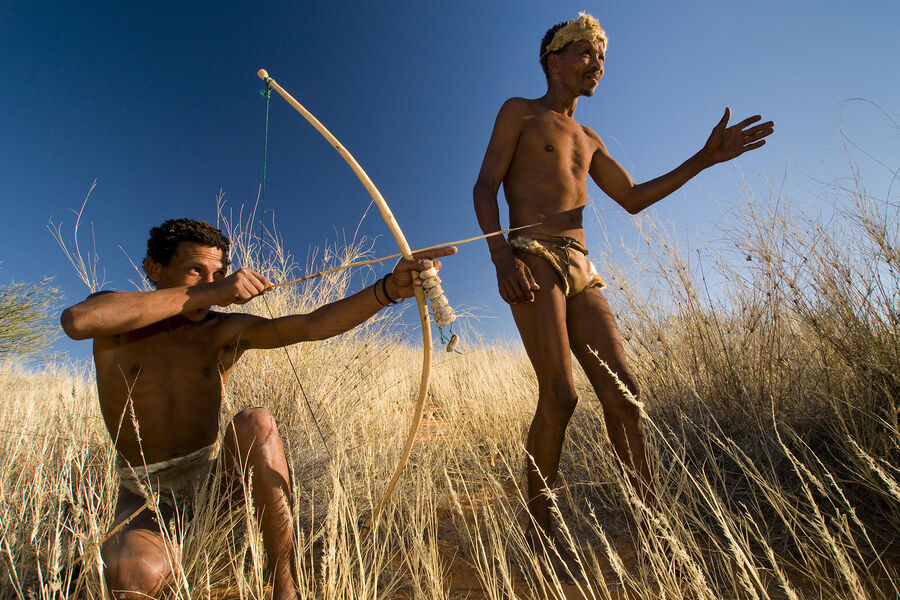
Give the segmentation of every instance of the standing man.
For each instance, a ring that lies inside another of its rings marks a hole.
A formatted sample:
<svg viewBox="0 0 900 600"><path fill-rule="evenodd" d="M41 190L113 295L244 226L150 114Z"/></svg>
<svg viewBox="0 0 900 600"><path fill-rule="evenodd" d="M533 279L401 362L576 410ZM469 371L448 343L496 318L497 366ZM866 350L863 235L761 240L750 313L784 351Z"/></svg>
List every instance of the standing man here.
<svg viewBox="0 0 900 600"><path fill-rule="evenodd" d="M172 562L178 556L163 529L174 514L189 509L192 498L207 481L219 453L227 471L238 479L252 470L253 501L261 524L274 600L296 599L289 472L282 441L272 416L263 408L246 409L235 416L220 441L219 428L223 389L232 368L245 351L256 348L272 348L335 336L360 324L388 305L413 295L413 287L422 283L413 273L431 267L431 259L455 253L453 246L424 253L416 260L403 260L383 279L356 294L310 312L271 320L248 314L215 312L210 307L246 303L274 287L262 274L244 268L228 275L229 240L214 226L187 219L170 220L151 230L143 269L156 290L144 292L100 292L65 310L60 320L67 335L76 340L92 338L101 412L116 449L120 483L114 525L125 524L102 548L108 587L116 598L152 598L172 584ZM149 509L148 502L156 503L158 511Z"/></svg>
<svg viewBox="0 0 900 600"><path fill-rule="evenodd" d="M579 97L592 96L603 74L608 37L595 18L583 13L576 19L560 23L548 30L540 46L540 62L547 80L547 93L538 99L510 98L500 109L474 190L474 206L481 228L486 232L501 229L497 195L501 184L508 204L510 227L541 223L525 233L487 239L502 298L509 304L539 384L539 398L525 447L530 455L527 470L529 510L541 534L551 535L549 491L555 484L565 430L577 402L570 351L582 365L604 409L606 427L616 453L635 486L642 492L649 491L650 470L646 453L637 385L626 363L621 338L614 317L601 290L604 284L586 254L582 215L587 199L587 176L630 214L635 214L675 191L703 170L762 146L775 127L772 121L752 126L762 118L756 115L728 128L730 113L728 107L701 150L670 172L646 183L635 184L627 172L609 154L599 135L573 118Z"/></svg>

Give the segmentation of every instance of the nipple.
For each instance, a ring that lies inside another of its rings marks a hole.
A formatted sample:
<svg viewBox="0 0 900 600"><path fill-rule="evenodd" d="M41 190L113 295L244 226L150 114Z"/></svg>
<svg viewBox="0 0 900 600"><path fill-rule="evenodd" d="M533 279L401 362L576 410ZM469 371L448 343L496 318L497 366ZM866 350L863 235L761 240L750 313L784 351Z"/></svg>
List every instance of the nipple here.
<svg viewBox="0 0 900 600"><path fill-rule="evenodd" d="M552 152L554 149L553 145L547 144L544 149L548 152Z"/></svg>

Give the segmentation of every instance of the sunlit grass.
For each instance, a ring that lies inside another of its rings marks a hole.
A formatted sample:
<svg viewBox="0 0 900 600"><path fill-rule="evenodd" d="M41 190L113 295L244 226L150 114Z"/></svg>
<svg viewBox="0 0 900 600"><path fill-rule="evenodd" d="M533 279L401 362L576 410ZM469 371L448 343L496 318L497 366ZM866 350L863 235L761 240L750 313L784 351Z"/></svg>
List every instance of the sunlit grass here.
<svg viewBox="0 0 900 600"><path fill-rule="evenodd" d="M390 310L345 336L282 350L247 353L226 388L222 422L244 407L265 405L277 418L293 474L298 580L304 598L761 598L897 598L900 519L900 363L898 254L900 229L896 208L849 189L840 205L841 227L780 209L778 201L750 202L742 225L698 263L678 251L671 237L644 220L645 247L632 257L653 276L656 287L642 286L615 269L607 273L631 362L642 390L654 467L655 501L643 503L622 476L605 435L601 408L580 372L577 384L581 400L569 430L556 497L560 539L578 558L579 583L567 586L529 550L525 537L524 440L537 392L531 366L518 346L468 344L458 355L437 350L425 421L409 465L391 501L369 530L364 526L399 457L418 383L419 347ZM5 364L0 370L0 560L3 571L1 598L104 597L99 548L111 520L116 486L111 443L101 421L91 370L60 365L35 374ZM265 597L264 556L251 509L227 519L202 502L186 531L173 537L180 550L171 597ZM350 274L340 273L306 286L283 288L246 308L266 315L308 310L353 291ZM225 223L236 244L234 260L283 281L299 268L273 237L262 246L250 232L252 216ZM350 261L368 248L352 241L321 253L328 264ZM297 369L302 391L293 376L288 356Z"/></svg>

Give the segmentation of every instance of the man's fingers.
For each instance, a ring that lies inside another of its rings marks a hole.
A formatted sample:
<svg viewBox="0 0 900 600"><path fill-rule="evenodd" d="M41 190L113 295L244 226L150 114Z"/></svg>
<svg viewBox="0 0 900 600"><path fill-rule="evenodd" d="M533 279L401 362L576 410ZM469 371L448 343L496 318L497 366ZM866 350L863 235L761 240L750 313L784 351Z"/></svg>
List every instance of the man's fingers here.
<svg viewBox="0 0 900 600"><path fill-rule="evenodd" d="M504 281L499 285L500 294L503 300L509 304L513 304L519 302L514 292L513 287L508 281Z"/></svg>
<svg viewBox="0 0 900 600"><path fill-rule="evenodd" d="M248 284L254 288L259 292L274 288L274 284L263 275L249 269L244 268L234 273L234 280L239 286L242 282Z"/></svg>
<svg viewBox="0 0 900 600"><path fill-rule="evenodd" d="M521 273L519 277L516 278L515 283L520 301L525 302L532 302L534 299L534 295L533 291L536 285L530 272L526 270L525 272Z"/></svg>
<svg viewBox="0 0 900 600"><path fill-rule="evenodd" d="M528 271L519 274L512 282L517 302L534 302L534 292L540 288Z"/></svg>
<svg viewBox="0 0 900 600"><path fill-rule="evenodd" d="M237 281L238 287L236 294L236 303L240 304L244 304L274 288L274 284L263 275L248 269L243 269L239 272L244 276Z"/></svg>
<svg viewBox="0 0 900 600"><path fill-rule="evenodd" d="M731 112L729 107L726 107L723 116L713 130L719 130L724 129L727 125L728 121L730 120Z"/></svg>
<svg viewBox="0 0 900 600"><path fill-rule="evenodd" d="M774 124L770 122L768 123L756 126L744 132L744 136L747 141L751 141L757 139L768 136L774 132Z"/></svg>
<svg viewBox="0 0 900 600"><path fill-rule="evenodd" d="M533 301L533 294L530 289L523 288L518 280L516 283L517 299L518 302L529 302Z"/></svg>
<svg viewBox="0 0 900 600"><path fill-rule="evenodd" d="M743 149L744 152L752 150L760 147L766 144L766 140L764 140L764 139L757 142L747 145L744 146Z"/></svg>
<svg viewBox="0 0 900 600"><path fill-rule="evenodd" d="M272 284L264 276L254 273L255 277L251 277L246 280L247 287L245 288L253 297L261 294L272 287Z"/></svg>
<svg viewBox="0 0 900 600"><path fill-rule="evenodd" d="M262 277L254 282L254 287L257 294L261 294L273 288L273 284L264 277Z"/></svg>
<svg viewBox="0 0 900 600"><path fill-rule="evenodd" d="M439 248L421 251L413 254L414 259L422 259L437 258L454 254L458 251L455 246L447 246Z"/></svg>
<svg viewBox="0 0 900 600"><path fill-rule="evenodd" d="M439 271L442 267L442 263L437 258L454 254L458 251L454 245L435 249L422 251L415 253L412 260L402 259L397 266L405 265L409 265L408 267L404 266L407 270L421 271L433 267Z"/></svg>
<svg viewBox="0 0 900 600"><path fill-rule="evenodd" d="M521 289L517 278L507 278L498 283L501 296L506 303L513 304L523 302L525 297Z"/></svg>
<svg viewBox="0 0 900 600"><path fill-rule="evenodd" d="M757 132L753 135L745 136L744 140L744 144L751 143L764 138L770 135L774 130L765 130L763 131Z"/></svg>
<svg viewBox="0 0 900 600"><path fill-rule="evenodd" d="M734 126L735 128L740 129L744 129L749 125L758 121L762 119L762 115L755 115L745 119L739 123Z"/></svg>
<svg viewBox="0 0 900 600"><path fill-rule="evenodd" d="M768 122L757 125L748 129L744 130L745 135L750 134L754 134L761 131L774 131L774 122L768 120Z"/></svg>

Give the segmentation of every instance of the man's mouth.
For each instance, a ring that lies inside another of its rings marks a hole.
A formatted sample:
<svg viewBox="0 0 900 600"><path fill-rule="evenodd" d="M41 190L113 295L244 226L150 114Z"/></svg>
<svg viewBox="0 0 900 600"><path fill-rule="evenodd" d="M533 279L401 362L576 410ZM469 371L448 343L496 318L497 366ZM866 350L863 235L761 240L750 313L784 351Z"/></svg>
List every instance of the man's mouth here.
<svg viewBox="0 0 900 600"><path fill-rule="evenodd" d="M585 78L587 78L594 82L595 84L599 82L600 76L595 72L591 73L585 74Z"/></svg>

